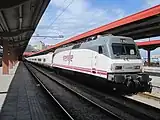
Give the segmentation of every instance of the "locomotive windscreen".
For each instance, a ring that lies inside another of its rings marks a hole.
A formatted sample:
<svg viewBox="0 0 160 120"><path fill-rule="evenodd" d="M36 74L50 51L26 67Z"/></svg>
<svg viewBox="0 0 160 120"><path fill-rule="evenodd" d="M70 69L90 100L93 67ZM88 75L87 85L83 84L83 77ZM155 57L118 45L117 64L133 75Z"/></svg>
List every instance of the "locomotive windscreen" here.
<svg viewBox="0 0 160 120"><path fill-rule="evenodd" d="M136 48L134 44L126 44L116 43L112 43L113 54L120 55L136 55L137 53Z"/></svg>
<svg viewBox="0 0 160 120"><path fill-rule="evenodd" d="M113 59L123 59L127 58L132 59L141 59L138 47L136 45L133 39L122 37L112 37L111 39L110 37L109 43L107 45L109 49L110 53L111 56L109 56Z"/></svg>

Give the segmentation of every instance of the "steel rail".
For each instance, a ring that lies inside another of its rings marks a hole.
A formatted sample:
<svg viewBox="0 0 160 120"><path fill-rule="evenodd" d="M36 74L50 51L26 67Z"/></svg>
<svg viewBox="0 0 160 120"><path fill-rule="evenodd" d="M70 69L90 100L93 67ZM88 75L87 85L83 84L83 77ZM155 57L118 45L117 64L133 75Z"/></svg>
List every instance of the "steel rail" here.
<svg viewBox="0 0 160 120"><path fill-rule="evenodd" d="M34 66L30 64L31 66L44 75L50 79L56 82L57 83L71 92L77 95L86 100L90 103L91 103L95 106L101 109L105 112L107 112L107 114L109 114L113 117L118 120L124 120L124 118L119 117L119 116L107 109L100 105L88 98L81 94L77 92L71 88L67 87L65 84L61 83L58 81L54 79L49 75L43 71L38 68L37 68Z"/></svg>
<svg viewBox="0 0 160 120"><path fill-rule="evenodd" d="M47 88L41 81L34 73L29 67L25 64L26 67L31 74L41 85L52 98L58 105L65 113L69 118L69 119L74 120L74 119L67 111L58 101Z"/></svg>

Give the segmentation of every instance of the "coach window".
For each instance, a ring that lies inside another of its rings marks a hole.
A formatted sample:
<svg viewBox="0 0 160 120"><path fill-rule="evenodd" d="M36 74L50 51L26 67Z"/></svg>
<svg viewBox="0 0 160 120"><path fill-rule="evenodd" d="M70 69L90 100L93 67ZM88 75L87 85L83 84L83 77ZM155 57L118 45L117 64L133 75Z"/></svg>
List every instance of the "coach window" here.
<svg viewBox="0 0 160 120"><path fill-rule="evenodd" d="M47 59L43 59L43 62L47 61L45 60Z"/></svg>
<svg viewBox="0 0 160 120"><path fill-rule="evenodd" d="M41 61L41 59L38 59L38 61Z"/></svg>
<svg viewBox="0 0 160 120"><path fill-rule="evenodd" d="M98 50L99 54L102 54L103 52L103 47L102 46L98 46Z"/></svg>

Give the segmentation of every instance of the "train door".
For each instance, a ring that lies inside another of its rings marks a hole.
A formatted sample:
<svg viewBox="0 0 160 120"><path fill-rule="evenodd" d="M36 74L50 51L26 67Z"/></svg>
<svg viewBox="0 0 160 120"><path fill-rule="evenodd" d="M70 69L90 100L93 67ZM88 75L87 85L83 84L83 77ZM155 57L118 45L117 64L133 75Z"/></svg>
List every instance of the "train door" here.
<svg viewBox="0 0 160 120"><path fill-rule="evenodd" d="M101 53L102 55L103 53L103 46L99 45L101 46L97 46L97 52L94 52L92 56L92 73L96 74L97 72L98 74L98 70L100 66L98 64L100 63L97 63L101 61L98 61ZM100 76L101 76L101 75L100 74Z"/></svg>
<svg viewBox="0 0 160 120"><path fill-rule="evenodd" d="M55 54L53 53L51 60L51 66L55 65L54 64L54 58Z"/></svg>
<svg viewBox="0 0 160 120"><path fill-rule="evenodd" d="M94 51L92 54L92 64L90 65L92 65L91 69L92 73L96 74L97 72L97 62L98 52Z"/></svg>

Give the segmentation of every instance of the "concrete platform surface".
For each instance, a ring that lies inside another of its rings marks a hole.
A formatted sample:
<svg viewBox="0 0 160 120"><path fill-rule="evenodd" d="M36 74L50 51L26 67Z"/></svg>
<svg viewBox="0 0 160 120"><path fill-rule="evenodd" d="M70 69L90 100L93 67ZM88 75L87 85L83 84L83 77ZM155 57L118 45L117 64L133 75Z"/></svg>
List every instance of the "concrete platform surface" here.
<svg viewBox="0 0 160 120"><path fill-rule="evenodd" d="M160 110L160 101L156 101L156 100L144 97L138 95L135 95L131 96L127 96L128 98L133 99L140 102L147 104L156 108L159 108Z"/></svg>
<svg viewBox="0 0 160 120"><path fill-rule="evenodd" d="M144 66L143 69L143 71L148 72L153 72L160 73L160 67L154 67Z"/></svg>
<svg viewBox="0 0 160 120"><path fill-rule="evenodd" d="M158 76L151 76L149 77L153 79L151 81L154 86L160 86L160 77Z"/></svg>
<svg viewBox="0 0 160 120"><path fill-rule="evenodd" d="M151 76L149 77L153 79L151 81L153 86L151 94L150 93L146 93L152 96L154 96L160 98L160 88L157 87L160 87L160 77L156 76Z"/></svg>
<svg viewBox="0 0 160 120"><path fill-rule="evenodd" d="M9 90L5 89L3 89L3 91L7 91L7 95L4 101L4 103L1 109L0 116L0 120L51 120L55 119L53 114L57 112L54 112L56 111L50 108L54 108L52 106L52 101L49 102L49 101L45 95L40 88L41 87L36 86L36 84L29 72L22 62L20 62L14 77L10 85ZM6 80L5 82L9 82L9 79L8 81Z"/></svg>
<svg viewBox="0 0 160 120"><path fill-rule="evenodd" d="M150 93L143 93L148 95L144 96L146 95L142 96L144 95L133 95L131 98L130 96L128 97L137 101L142 102L146 104L148 104L152 106L160 109L160 101L158 100L154 100L158 98L160 99L160 88L159 88L153 87L152 92ZM160 76L156 76L150 75L150 78L152 78L151 82L153 86L158 86L160 87ZM160 67L145 67L146 70L144 71L149 72L155 72L159 73L158 72L160 73ZM156 97L155 98L155 99L152 98ZM148 97L151 96L153 97Z"/></svg>
<svg viewBox="0 0 160 120"><path fill-rule="evenodd" d="M2 75L2 67L0 67L0 112L5 99L8 92L9 87L11 82L13 78L17 68L19 64L19 62L11 69L10 70L10 74L8 75Z"/></svg>

